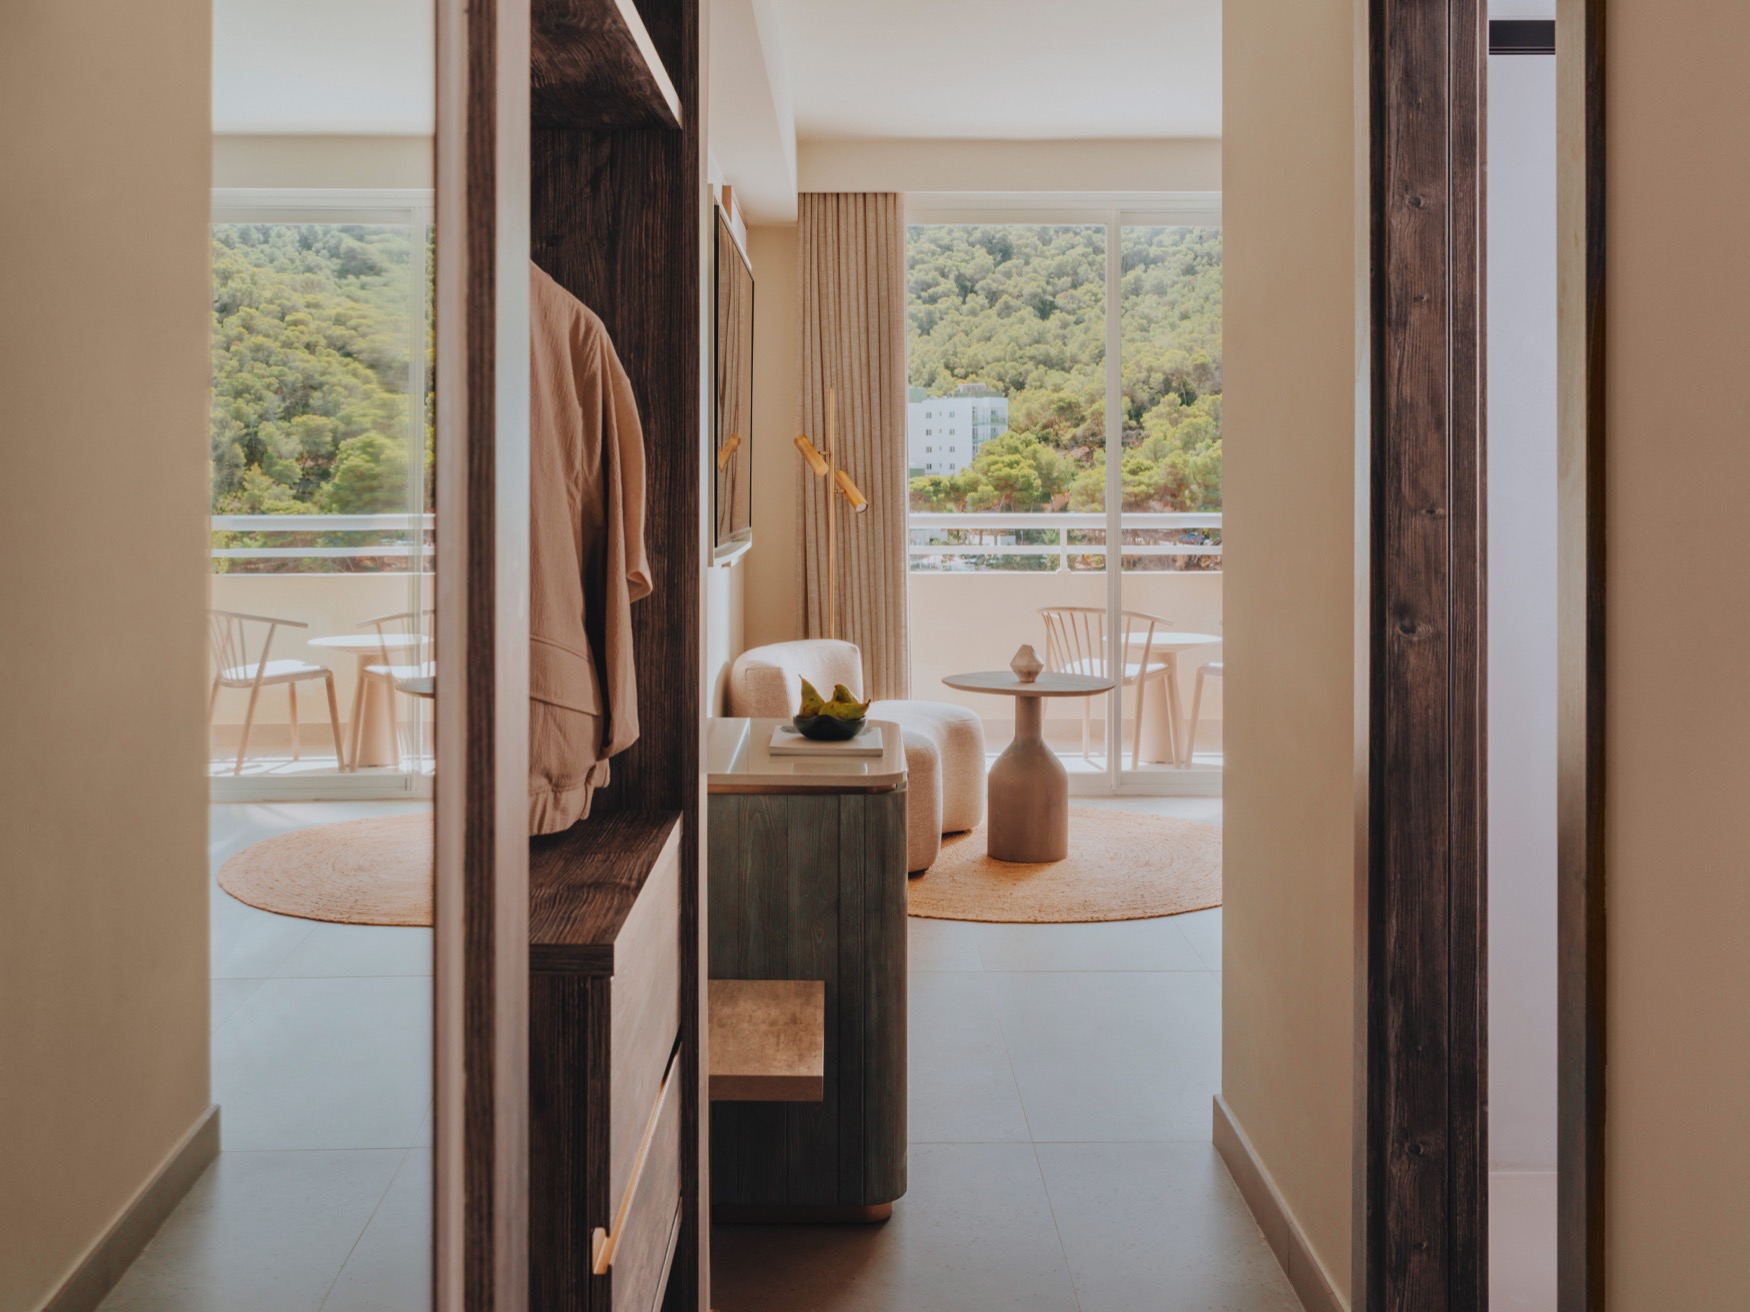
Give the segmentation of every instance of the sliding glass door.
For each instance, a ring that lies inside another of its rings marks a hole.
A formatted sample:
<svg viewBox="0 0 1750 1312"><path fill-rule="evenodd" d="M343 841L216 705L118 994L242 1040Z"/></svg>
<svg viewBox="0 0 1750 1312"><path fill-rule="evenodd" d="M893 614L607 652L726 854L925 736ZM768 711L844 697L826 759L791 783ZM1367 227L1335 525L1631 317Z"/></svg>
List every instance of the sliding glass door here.
<svg viewBox="0 0 1750 1312"><path fill-rule="evenodd" d="M425 795L432 765L430 697L400 692L430 659L434 536L430 193L420 191L227 191L215 192L213 234L213 398L210 447L215 672L236 662L299 662L331 671L336 692L331 713L322 679L252 691L223 680L215 693L209 767L216 797L298 799Z"/></svg>
<svg viewBox="0 0 1750 1312"><path fill-rule="evenodd" d="M1175 197L1134 212L1108 203L1045 210L1026 202L912 205L909 253L910 592L913 696L961 698L984 717L990 748L999 751L1013 729L1006 700L955 694L940 684L952 672L1005 668L1021 644L1031 644L1051 668L1106 674L1122 685L1107 697L1048 702L1047 733L1079 792L1214 792L1219 790L1221 354L1219 208L1215 197Z"/></svg>

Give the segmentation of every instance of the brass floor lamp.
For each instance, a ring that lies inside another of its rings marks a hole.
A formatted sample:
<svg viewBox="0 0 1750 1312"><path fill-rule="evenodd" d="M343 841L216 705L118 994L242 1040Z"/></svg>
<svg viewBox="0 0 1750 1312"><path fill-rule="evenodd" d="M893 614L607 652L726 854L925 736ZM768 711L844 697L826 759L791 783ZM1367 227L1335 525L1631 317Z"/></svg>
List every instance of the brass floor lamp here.
<svg viewBox="0 0 1750 1312"><path fill-rule="evenodd" d="M846 472L835 466L836 392L829 388L827 400L827 451L820 451L804 433L794 437L794 444L815 476L826 480L826 530L828 549L827 578L827 637L837 639L835 502L841 495L854 513L860 514L867 510L869 502Z"/></svg>

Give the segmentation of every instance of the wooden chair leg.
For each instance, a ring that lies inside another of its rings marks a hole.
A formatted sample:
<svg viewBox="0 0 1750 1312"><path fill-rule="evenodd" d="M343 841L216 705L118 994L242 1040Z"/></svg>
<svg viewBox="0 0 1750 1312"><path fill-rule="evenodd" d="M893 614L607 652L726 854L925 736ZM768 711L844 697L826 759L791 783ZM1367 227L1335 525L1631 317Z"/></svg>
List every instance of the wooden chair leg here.
<svg viewBox="0 0 1750 1312"><path fill-rule="evenodd" d="M297 707L296 682L288 682L289 718L292 759L297 762L301 756L301 749Z"/></svg>
<svg viewBox="0 0 1750 1312"><path fill-rule="evenodd" d="M395 744L395 768L401 768L401 694L395 692L395 679L384 679L383 684L383 695L388 701L388 741Z"/></svg>
<svg viewBox="0 0 1750 1312"><path fill-rule="evenodd" d="M261 685L257 681L251 687L234 773L240 776L243 766L249 737L258 700Z"/></svg>
<svg viewBox="0 0 1750 1312"><path fill-rule="evenodd" d="M348 758L351 763L350 769L357 770L362 742L362 714L365 682L367 677L361 669L355 684L355 690L351 705L348 733L349 743Z"/></svg>
<svg viewBox="0 0 1750 1312"><path fill-rule="evenodd" d="M1194 681L1194 694L1189 723L1188 737L1186 750L1187 764L1194 762L1196 736L1200 715L1201 700L1203 695L1206 672L1200 665Z"/></svg>
<svg viewBox="0 0 1750 1312"><path fill-rule="evenodd" d="M337 768L344 771L346 767L345 747L340 726L333 671L325 671L324 678L327 701L330 715L334 749L337 760Z"/></svg>
<svg viewBox="0 0 1750 1312"><path fill-rule="evenodd" d="M1133 734L1133 746L1132 771L1140 769L1140 745L1142 734L1146 701L1146 688L1149 680L1146 676L1138 678L1136 685L1135 716L1135 724Z"/></svg>
<svg viewBox="0 0 1750 1312"><path fill-rule="evenodd" d="M1082 736L1084 761L1091 764L1090 746L1091 742L1091 698L1082 698L1083 706L1083 731Z"/></svg>

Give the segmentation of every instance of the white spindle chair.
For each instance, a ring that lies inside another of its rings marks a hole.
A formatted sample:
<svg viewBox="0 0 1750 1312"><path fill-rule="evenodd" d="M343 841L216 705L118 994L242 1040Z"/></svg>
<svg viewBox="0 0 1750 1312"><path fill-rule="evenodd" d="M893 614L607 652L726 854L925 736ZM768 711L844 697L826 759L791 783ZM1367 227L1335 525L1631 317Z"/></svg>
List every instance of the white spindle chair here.
<svg viewBox="0 0 1750 1312"><path fill-rule="evenodd" d="M241 775L260 692L264 686L284 685L288 692L292 759L301 758L295 685L305 680L322 679L325 685L337 762L343 770L346 762L339 724L333 672L326 667L295 659L270 659L273 636L281 628L307 629L305 622L214 609L209 612L209 628L215 671L209 702L209 736L221 688L248 689L250 694L233 773ZM262 634L258 646L253 640L256 633Z"/></svg>
<svg viewBox="0 0 1750 1312"><path fill-rule="evenodd" d="M418 716L417 701L433 699L435 694L435 661L428 657L435 613L431 608L384 614L364 621L361 626L375 630L381 643L379 663L365 666L362 678L383 680L391 690L415 699L414 714ZM355 743L362 742L362 717L354 713ZM399 717L395 717L399 741ZM398 643L394 639L413 640Z"/></svg>
<svg viewBox="0 0 1750 1312"><path fill-rule="evenodd" d="M1068 606L1039 609L1046 626L1046 666L1048 670L1111 678L1106 609L1102 607ZM1165 677L1173 667L1169 659L1154 652L1155 631L1172 627L1172 621L1144 612L1127 610L1119 612L1119 642L1122 664L1121 688L1136 687L1132 769L1139 768L1143 717L1148 682ZM1092 698L1083 698L1083 759L1089 759ZM1176 726L1169 726L1170 733L1176 733Z"/></svg>

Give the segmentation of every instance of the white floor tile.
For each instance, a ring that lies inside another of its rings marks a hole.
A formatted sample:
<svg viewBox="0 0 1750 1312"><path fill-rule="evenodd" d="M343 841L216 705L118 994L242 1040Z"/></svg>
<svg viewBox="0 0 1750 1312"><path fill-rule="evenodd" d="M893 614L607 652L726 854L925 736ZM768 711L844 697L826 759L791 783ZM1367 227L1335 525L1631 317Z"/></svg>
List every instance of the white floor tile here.
<svg viewBox="0 0 1750 1312"><path fill-rule="evenodd" d="M211 1035L216 1037L226 1023L263 982L259 979L215 978L210 981L211 1023Z"/></svg>
<svg viewBox="0 0 1750 1312"><path fill-rule="evenodd" d="M272 979L265 981L228 1022L214 1051L213 1094L222 1109L222 1141L226 1150L266 1149L407 1148L411 1143L431 1099L431 982L415 976L368 979Z"/></svg>
<svg viewBox="0 0 1750 1312"><path fill-rule="evenodd" d="M909 1157L909 1189L887 1224L876 1226L721 1226L714 1229L712 1303L719 1312L1055 1312L1076 1312L1077 1304L1031 1144L944 1144L912 1146Z"/></svg>
<svg viewBox="0 0 1750 1312"><path fill-rule="evenodd" d="M409 1150L393 1182L342 1269L323 1306L323 1312L430 1312L431 1298L432 1153L428 1150Z"/></svg>
<svg viewBox="0 0 1750 1312"><path fill-rule="evenodd" d="M986 973L1033 1139L1038 1142L1075 1141L1209 1140L1211 1102L1220 1080L1220 989L1214 975L1204 972L1107 973L1034 972L1014 974Z"/></svg>
<svg viewBox="0 0 1750 1312"><path fill-rule="evenodd" d="M979 971L982 967L976 943L977 926L969 922L908 917L908 968L914 971Z"/></svg>
<svg viewBox="0 0 1750 1312"><path fill-rule="evenodd" d="M1208 967L1178 925L1180 916L1126 921L1071 924L980 924L975 927L978 952L986 971L1202 971Z"/></svg>
<svg viewBox="0 0 1750 1312"><path fill-rule="evenodd" d="M1211 1144L1205 1143L1098 1144L1041 1144L1036 1150L1083 1312L1293 1312L1301 1305Z"/></svg>
<svg viewBox="0 0 1750 1312"><path fill-rule="evenodd" d="M920 972L912 975L908 1011L908 1138L913 1142L957 1142L1028 1141L1028 1128L999 1023L987 993L984 975L966 972Z"/></svg>
<svg viewBox="0 0 1750 1312"><path fill-rule="evenodd" d="M1219 972L1222 967L1222 907L1187 913L1172 919L1195 949L1207 969Z"/></svg>
<svg viewBox="0 0 1750 1312"><path fill-rule="evenodd" d="M208 1169L101 1306L103 1312L317 1312L407 1154L403 1151L325 1152L226 1152Z"/></svg>
<svg viewBox="0 0 1750 1312"><path fill-rule="evenodd" d="M373 926L325 923L316 925L310 934L281 962L275 972L276 977L430 976L432 972L432 930L423 927Z"/></svg>

